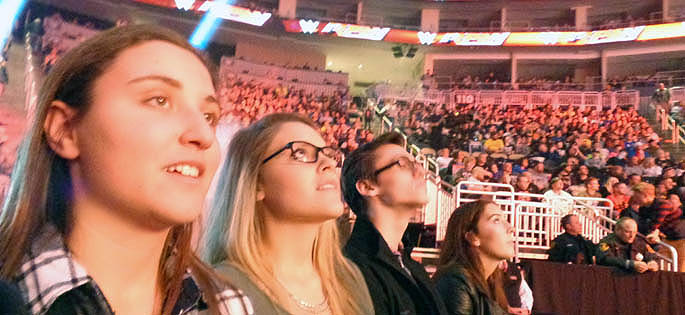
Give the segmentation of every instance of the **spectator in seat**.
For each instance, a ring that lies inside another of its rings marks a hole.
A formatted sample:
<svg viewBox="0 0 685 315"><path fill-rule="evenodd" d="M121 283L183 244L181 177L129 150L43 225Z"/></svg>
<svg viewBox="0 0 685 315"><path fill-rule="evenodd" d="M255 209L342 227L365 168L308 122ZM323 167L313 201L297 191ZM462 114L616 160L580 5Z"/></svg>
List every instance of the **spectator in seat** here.
<svg viewBox="0 0 685 315"><path fill-rule="evenodd" d="M642 176L637 174L633 174L628 176L628 185L631 189L642 182Z"/></svg>
<svg viewBox="0 0 685 315"><path fill-rule="evenodd" d="M564 215L572 210L573 203L571 194L563 190L564 183L559 177L555 177L550 181L550 185L551 189L544 193L544 199L551 204L553 210L558 212Z"/></svg>
<svg viewBox="0 0 685 315"><path fill-rule="evenodd" d="M500 207L491 201L483 200L465 203L453 212L448 222L445 238L441 248L437 271L433 277L440 295L445 302L449 314L483 314L500 315L507 314L508 305L502 282L502 271L497 268L502 260L511 259L514 254L513 231Z"/></svg>
<svg viewBox="0 0 685 315"><path fill-rule="evenodd" d="M503 282L505 294L509 305L508 310L509 314L524 315L530 315L532 310L534 300L533 297L533 293L524 277L524 272L518 264L507 260L503 260L498 267L504 272Z"/></svg>
<svg viewBox="0 0 685 315"><path fill-rule="evenodd" d="M532 170L529 171L531 177L531 181L536 187L538 192L543 191L547 189L548 185L551 175L547 173L545 173L545 169L544 162L536 161L533 165Z"/></svg>
<svg viewBox="0 0 685 315"><path fill-rule="evenodd" d="M526 172L517 177L516 184L514 188L515 192L521 193L534 194L539 194L539 191L536 186L531 184L531 177L530 173ZM521 200L531 201L534 198L527 196L519 196L518 199Z"/></svg>
<svg viewBox="0 0 685 315"><path fill-rule="evenodd" d="M640 165L640 161L638 155L637 157L636 155L629 158L628 163L625 167L624 169L625 173L629 176L634 174L638 175L643 176L644 168Z"/></svg>
<svg viewBox="0 0 685 315"><path fill-rule="evenodd" d="M512 184L513 167L513 163L509 161L507 161L503 163L501 168L497 173L493 175L493 179L497 181L499 183Z"/></svg>
<svg viewBox="0 0 685 315"><path fill-rule="evenodd" d="M660 149L656 151L656 154L652 155L656 158L655 163L659 166L663 168L666 168L675 164L667 155L667 152L662 149Z"/></svg>
<svg viewBox="0 0 685 315"><path fill-rule="evenodd" d="M640 216L640 204L636 197L630 197L628 203L628 207L621 211L619 218L626 217L632 218L634 220L638 223L638 231L644 231L647 229L642 227L642 220ZM647 240L651 244L657 243L651 238Z"/></svg>
<svg viewBox="0 0 685 315"><path fill-rule="evenodd" d="M676 248L678 254L679 264L678 265L681 272L685 272L685 266L680 264L681 260L685 264L685 222L682 217L682 209L675 207L669 200L657 197L655 187L648 183L641 183L633 187L633 196L638 204L640 204L640 218L644 223L644 228L640 232L648 236L648 241L658 239L662 236L665 238L665 242ZM663 254L670 255L667 250Z"/></svg>
<svg viewBox="0 0 685 315"><path fill-rule="evenodd" d="M589 168L585 165L579 165L577 171L573 174L575 175L573 178L575 186L576 185L580 185L585 183L590 176L590 172Z"/></svg>
<svg viewBox="0 0 685 315"><path fill-rule="evenodd" d="M482 153L478 155L477 160L476 166L483 167L481 168L487 169L488 161L488 157L489 157L487 153Z"/></svg>
<svg viewBox="0 0 685 315"><path fill-rule="evenodd" d="M339 150L326 146L317 126L309 119L293 113L274 113L235 133L230 143L208 223L204 246L204 257L223 278L236 279L241 289L255 299L255 314L299 314L308 313L349 314L366 314L372 311L371 301L360 270L342 254L336 220L343 212L343 204L340 198L339 169L343 156Z"/></svg>
<svg viewBox="0 0 685 315"><path fill-rule="evenodd" d="M628 186L624 183L620 182L613 183L613 189L612 194L606 197L608 199L612 201L614 205L613 212L614 210L614 217L618 217L621 215L622 211L628 208L630 199Z"/></svg>
<svg viewBox="0 0 685 315"><path fill-rule="evenodd" d="M194 253L191 240L194 223L202 211L202 205L219 161L219 150L215 133L220 107L215 97L214 81L207 65L185 38L170 30L151 25L136 25L111 29L95 36L67 53L46 77L36 105L35 121L27 134L26 149L21 151L12 184L0 217L0 279L18 285L34 314L139 314L171 314L173 310L186 310L190 313L207 310L213 313L252 314L248 299L238 291L215 282L215 277Z"/></svg>
<svg viewBox="0 0 685 315"><path fill-rule="evenodd" d="M603 198L605 198L613 193L613 185L618 182L619 182L619 179L611 176L606 179L605 183L601 186L599 191Z"/></svg>
<svg viewBox="0 0 685 315"><path fill-rule="evenodd" d="M643 273L647 271L659 271L659 266L656 261L658 257L646 241L637 236L638 230L637 222L631 218L627 217L623 217L617 221L614 227L614 232L607 235L599 242L597 247L598 264L603 265L617 267L629 270L633 270L639 273Z"/></svg>
<svg viewBox="0 0 685 315"><path fill-rule="evenodd" d="M579 197L602 198L602 196L599 192L600 185L598 179L594 177L590 177L585 180L585 190L580 192L575 195Z"/></svg>
<svg viewBox="0 0 685 315"><path fill-rule="evenodd" d="M658 166L655 161L655 157L647 157L649 158L645 158L642 165L643 171L642 175L645 177L656 177L661 176L662 172L662 167Z"/></svg>
<svg viewBox="0 0 685 315"><path fill-rule="evenodd" d="M473 168L471 177L466 180L473 182L488 182L492 177L492 173L491 173L481 167L477 166ZM489 191L491 186L485 186L477 184L470 184L468 187L469 190L484 191Z"/></svg>
<svg viewBox="0 0 685 315"><path fill-rule="evenodd" d="M387 133L360 147L346 158L342 170L342 187L344 199L357 217L352 233L344 248L344 254L359 267L367 283L376 314L446 314L445 307L423 266L410 257L413 244L403 243L403 236L410 220L428 201L424 169L404 148L404 139L399 133Z"/></svg>
<svg viewBox="0 0 685 315"><path fill-rule="evenodd" d="M595 255L595 244L581 235L582 229L578 216L574 214L569 214L561 218L561 224L565 232L556 237L552 242L549 252L549 261L576 264L590 264L594 263L593 258Z"/></svg>
<svg viewBox="0 0 685 315"><path fill-rule="evenodd" d="M450 157L450 152L448 148L444 148L440 150L439 149L438 157L435 159L438 164L439 169L441 170L447 167L453 159L454 158Z"/></svg>
<svg viewBox="0 0 685 315"><path fill-rule="evenodd" d="M495 133L491 138L486 140L484 143L484 147L487 153L498 153L503 151L504 146L504 142L500 134L499 133Z"/></svg>

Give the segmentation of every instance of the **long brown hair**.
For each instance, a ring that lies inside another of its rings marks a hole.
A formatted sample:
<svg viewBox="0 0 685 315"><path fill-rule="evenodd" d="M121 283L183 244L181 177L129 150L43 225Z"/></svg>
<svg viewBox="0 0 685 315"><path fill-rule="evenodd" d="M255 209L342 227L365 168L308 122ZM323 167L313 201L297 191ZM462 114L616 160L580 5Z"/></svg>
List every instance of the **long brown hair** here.
<svg viewBox="0 0 685 315"><path fill-rule="evenodd" d="M269 146L282 124L289 122L299 122L318 130L317 126L309 119L295 114L279 113L266 116L252 125L237 132L231 140L212 208L203 240L203 258L211 265L226 263L231 264L247 274L250 279L273 301L282 306L287 305L288 296L278 283L268 259L269 254L264 247L264 209L259 207L256 195L261 166ZM366 290L360 290L359 286L365 284L364 280L351 263L342 254L336 220L332 219L323 223L319 229L313 247L312 260L320 276L324 293L328 300L333 315L366 314L373 312L372 302Z"/></svg>
<svg viewBox="0 0 685 315"><path fill-rule="evenodd" d="M441 246L440 255L438 263L438 270L450 264L457 264L463 266L465 275L476 288L490 298L496 301L502 308L506 310L508 306L502 283L502 272L498 267L493 274L486 279L484 274L483 265L478 254L467 238L467 232L478 233L478 229L477 225L487 206L496 204L489 200L480 200L463 204L453 212L449 219L444 241Z"/></svg>
<svg viewBox="0 0 685 315"><path fill-rule="evenodd" d="M49 147L44 132L44 124L50 104L57 99L77 110L77 116L82 118L91 105L94 82L104 73L124 50L148 41L164 41L194 53L207 67L210 73L214 73L213 68L179 34L167 29L150 25L136 25L110 29L91 38L64 55L47 76L41 88L33 120L19 152L8 193L0 217L0 279L9 280L15 277L31 241L45 224L52 224L64 235L68 235L70 227L70 206L72 198L72 183L67 163ZM196 257L191 248L192 222L171 229L167 237L158 269L160 289L166 299L162 309L163 314L170 313L180 293L185 272L190 269L200 286L207 293L209 305L216 310L216 289L212 283L211 271Z"/></svg>

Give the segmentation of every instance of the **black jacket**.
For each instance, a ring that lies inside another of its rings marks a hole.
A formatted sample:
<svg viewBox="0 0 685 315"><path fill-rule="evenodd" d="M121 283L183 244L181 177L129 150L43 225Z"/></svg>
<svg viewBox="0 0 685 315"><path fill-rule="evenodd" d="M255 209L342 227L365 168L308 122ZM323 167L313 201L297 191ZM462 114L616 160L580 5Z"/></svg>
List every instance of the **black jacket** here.
<svg viewBox="0 0 685 315"><path fill-rule="evenodd" d="M416 314L437 315L446 314L446 310L440 298L423 266L410 258L410 252L405 250L402 256L402 263L410 271L411 277L402 267L396 257L392 252L380 233L368 219L358 218L348 241L344 249L344 254L358 266L366 281L376 314L383 315L403 315Z"/></svg>
<svg viewBox="0 0 685 315"><path fill-rule="evenodd" d="M435 281L437 289L445 303L447 308L448 314L455 315L502 315L507 314L495 301L491 299L484 293L479 290L466 278L463 267L455 263L452 263L444 267L439 268L433 279Z"/></svg>
<svg viewBox="0 0 685 315"><path fill-rule="evenodd" d="M592 241L585 239L581 235L573 236L567 233L563 233L553 240L552 245L549 251L549 260L556 262L583 264L593 264L592 256L596 256L596 248Z"/></svg>

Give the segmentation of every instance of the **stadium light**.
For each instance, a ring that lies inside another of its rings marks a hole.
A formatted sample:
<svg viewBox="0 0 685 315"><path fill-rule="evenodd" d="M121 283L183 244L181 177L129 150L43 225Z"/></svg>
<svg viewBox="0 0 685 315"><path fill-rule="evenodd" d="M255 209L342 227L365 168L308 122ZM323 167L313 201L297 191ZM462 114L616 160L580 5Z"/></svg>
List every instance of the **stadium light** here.
<svg viewBox="0 0 685 315"><path fill-rule="evenodd" d="M5 21L0 23L0 49L4 47L9 37L16 19L19 14L22 10L27 1L25 0L4 0L0 2L0 21Z"/></svg>
<svg viewBox="0 0 685 315"><path fill-rule="evenodd" d="M218 12L221 12L221 9L226 7L232 1L226 0L222 1L214 1L209 9L205 14L191 36L189 41L191 45L198 49L203 50L207 47L210 41L220 24L222 19L219 16Z"/></svg>

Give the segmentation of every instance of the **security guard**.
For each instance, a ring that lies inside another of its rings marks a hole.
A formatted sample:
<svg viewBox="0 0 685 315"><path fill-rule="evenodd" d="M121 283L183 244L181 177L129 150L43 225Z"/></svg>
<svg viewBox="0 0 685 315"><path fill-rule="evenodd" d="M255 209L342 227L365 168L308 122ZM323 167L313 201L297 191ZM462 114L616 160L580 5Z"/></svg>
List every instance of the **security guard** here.
<svg viewBox="0 0 685 315"><path fill-rule="evenodd" d="M580 264L590 264L594 263L593 256L595 256L595 246L593 242L585 238L581 235L582 227L577 216L572 213L561 218L561 224L566 233L561 234L553 240L552 245L548 253L550 261Z"/></svg>
<svg viewBox="0 0 685 315"><path fill-rule="evenodd" d="M634 219L627 217L621 217L614 227L614 233L609 234L598 243L598 262L602 265L618 267L643 273L648 270L655 271L659 271L659 266L656 261L657 257L653 249L641 238L637 238L637 224Z"/></svg>

